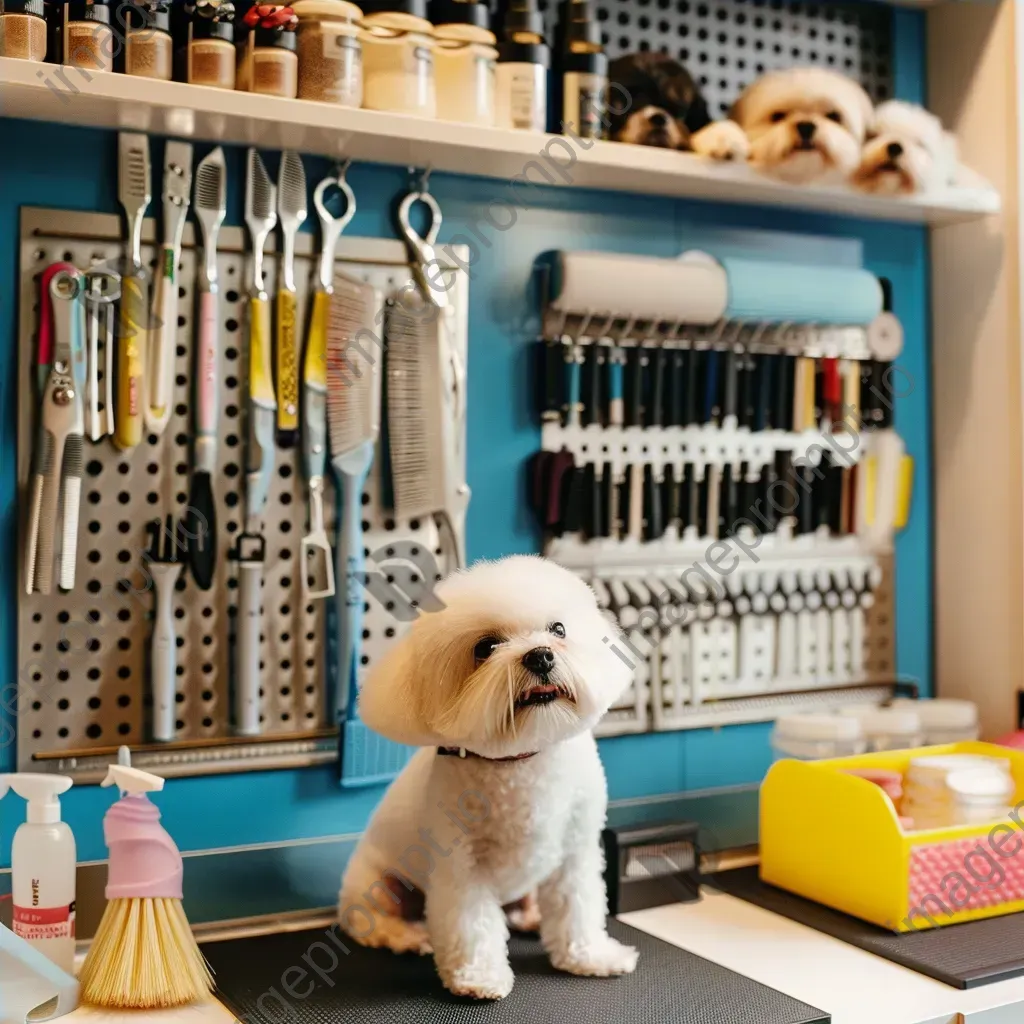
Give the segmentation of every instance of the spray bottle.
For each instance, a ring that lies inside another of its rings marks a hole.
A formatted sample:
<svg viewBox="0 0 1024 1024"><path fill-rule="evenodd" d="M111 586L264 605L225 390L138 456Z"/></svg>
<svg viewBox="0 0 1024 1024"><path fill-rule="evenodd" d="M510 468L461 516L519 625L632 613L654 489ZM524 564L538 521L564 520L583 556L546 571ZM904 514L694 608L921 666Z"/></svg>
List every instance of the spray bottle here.
<svg viewBox="0 0 1024 1024"><path fill-rule="evenodd" d="M59 796L72 788L73 779L58 775L24 773L0 776L0 785L6 785L28 802L27 819L15 833L12 852L12 872L14 915L13 932L68 974L73 974L75 945L76 845L71 829L61 818Z"/></svg>

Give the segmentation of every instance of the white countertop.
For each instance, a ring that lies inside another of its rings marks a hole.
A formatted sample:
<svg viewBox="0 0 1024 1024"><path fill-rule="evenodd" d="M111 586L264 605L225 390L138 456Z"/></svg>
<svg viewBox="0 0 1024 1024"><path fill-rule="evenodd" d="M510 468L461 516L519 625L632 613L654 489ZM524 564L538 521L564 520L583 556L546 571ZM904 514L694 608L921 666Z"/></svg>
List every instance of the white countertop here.
<svg viewBox="0 0 1024 1024"><path fill-rule="evenodd" d="M668 905L621 916L626 923L830 1013L834 1024L1021 1024L1024 1019L1024 977L962 992L736 898L707 889L703 900L697 903ZM234 1017L218 1003L203 1006L143 1015L148 1024L232 1024ZM142 1014L108 1012L84 1008L62 1019L70 1024L139 1024Z"/></svg>

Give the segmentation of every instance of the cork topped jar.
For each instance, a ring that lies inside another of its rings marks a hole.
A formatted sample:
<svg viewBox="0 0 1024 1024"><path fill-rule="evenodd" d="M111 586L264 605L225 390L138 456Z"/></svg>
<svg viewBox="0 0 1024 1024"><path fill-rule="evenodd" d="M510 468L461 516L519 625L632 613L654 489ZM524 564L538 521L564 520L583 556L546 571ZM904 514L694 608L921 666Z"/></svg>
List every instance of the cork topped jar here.
<svg viewBox="0 0 1024 1024"><path fill-rule="evenodd" d="M363 92L363 65L360 20L363 12L360 8L346 0L299 0L291 6L299 20L296 31L298 64L298 98L353 107L361 107Z"/></svg>
<svg viewBox="0 0 1024 1024"><path fill-rule="evenodd" d="M366 108L412 114L432 118L436 116L436 87L433 55L435 43L432 26L426 17L426 0L364 0L363 43L364 87L363 104Z"/></svg>
<svg viewBox="0 0 1024 1024"><path fill-rule="evenodd" d="M126 31L124 50L124 70L127 75L164 80L170 80L172 76L173 48L170 31L170 3L134 0L133 4L123 3L118 12L118 16L123 19Z"/></svg>
<svg viewBox="0 0 1024 1024"><path fill-rule="evenodd" d="M177 75L193 84L232 90L236 87L235 6L230 2L215 3L210 0L201 0L185 8L188 20L184 44L179 51L179 61L182 66Z"/></svg>
<svg viewBox="0 0 1024 1024"><path fill-rule="evenodd" d="M236 89L286 98L295 98L297 94L298 71L297 46L295 31L298 21L291 7L257 3L245 14L245 22L250 30L244 42L237 45L238 60L236 75Z"/></svg>
<svg viewBox="0 0 1024 1024"><path fill-rule="evenodd" d="M498 52L495 46L496 38L489 28L489 11L486 4L459 0L434 0L429 11L434 24L435 48L434 52L438 119L487 126L495 125L495 71Z"/></svg>
<svg viewBox="0 0 1024 1024"><path fill-rule="evenodd" d="M95 71L112 71L114 54L118 44L112 28L110 10L106 0L76 0L66 5L63 29L63 63L69 66Z"/></svg>

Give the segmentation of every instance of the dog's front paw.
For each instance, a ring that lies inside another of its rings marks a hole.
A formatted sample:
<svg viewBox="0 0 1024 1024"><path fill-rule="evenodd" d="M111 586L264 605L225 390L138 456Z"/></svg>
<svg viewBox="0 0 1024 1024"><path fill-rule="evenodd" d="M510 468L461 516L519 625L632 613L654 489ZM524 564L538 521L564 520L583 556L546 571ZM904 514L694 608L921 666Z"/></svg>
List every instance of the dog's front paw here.
<svg viewBox="0 0 1024 1024"><path fill-rule="evenodd" d="M440 972L445 987L453 994L481 1000L499 1000L511 994L514 982L514 974L508 963L498 967L490 967L478 965L466 965L453 970Z"/></svg>
<svg viewBox="0 0 1024 1024"><path fill-rule="evenodd" d="M639 954L636 949L625 945L606 935L599 939L588 943L574 943L561 953L552 954L552 963L557 969L576 975L598 977L606 977L632 973L636 968Z"/></svg>
<svg viewBox="0 0 1024 1024"><path fill-rule="evenodd" d="M735 121L723 120L710 124L695 134L691 140L692 149L697 154L721 161L746 161L750 151L749 141L745 132Z"/></svg>

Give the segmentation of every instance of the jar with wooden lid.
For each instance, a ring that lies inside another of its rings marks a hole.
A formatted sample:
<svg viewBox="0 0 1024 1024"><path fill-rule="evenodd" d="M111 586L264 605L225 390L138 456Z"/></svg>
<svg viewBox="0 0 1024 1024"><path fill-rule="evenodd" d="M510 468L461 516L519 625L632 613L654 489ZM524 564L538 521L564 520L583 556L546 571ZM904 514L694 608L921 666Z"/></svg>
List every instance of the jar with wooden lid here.
<svg viewBox="0 0 1024 1024"><path fill-rule="evenodd" d="M232 90L236 88L236 75L235 26L230 20L194 16L188 29L188 38L185 50L185 79L192 84Z"/></svg>
<svg viewBox="0 0 1024 1024"><path fill-rule="evenodd" d="M363 13L360 8L346 0L299 0L291 6L299 21L296 30L298 66L298 98L353 107L361 107L363 92L362 32L359 23Z"/></svg>
<svg viewBox="0 0 1024 1024"><path fill-rule="evenodd" d="M435 43L432 26L426 17L426 0L364 0L363 39L364 92L363 106L372 109L412 114L433 119L436 115L436 88L433 54Z"/></svg>
<svg viewBox="0 0 1024 1024"><path fill-rule="evenodd" d="M488 126L495 125L495 71L498 52L495 47L496 39L489 26L489 10L485 4L458 0L436 0L429 9L434 26L435 48L434 52L438 119Z"/></svg>
<svg viewBox="0 0 1024 1024"><path fill-rule="evenodd" d="M45 19L45 8L43 0L8 0L0 5L0 56L9 57L39 62L45 60L47 51L47 27Z"/></svg>
<svg viewBox="0 0 1024 1024"><path fill-rule="evenodd" d="M93 71L112 71L114 55L120 44L115 38L111 22L110 10L106 0L77 0L66 5L63 28L63 61L65 65Z"/></svg>
<svg viewBox="0 0 1024 1024"><path fill-rule="evenodd" d="M129 75L164 80L171 80L173 68L173 47L170 29L170 4L156 0L135 0L122 4L117 13L125 27L125 42L123 52L123 71Z"/></svg>
<svg viewBox="0 0 1024 1024"><path fill-rule="evenodd" d="M238 62L236 70L236 89L286 98L295 98L297 94L298 64L295 28L298 21L291 7L265 4L257 4L250 8L244 19L249 31L244 42L236 44Z"/></svg>

